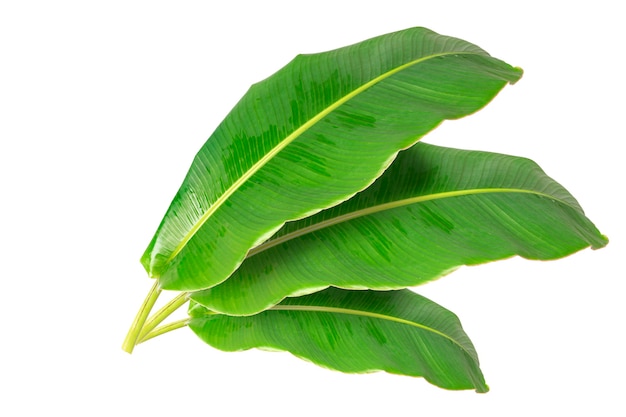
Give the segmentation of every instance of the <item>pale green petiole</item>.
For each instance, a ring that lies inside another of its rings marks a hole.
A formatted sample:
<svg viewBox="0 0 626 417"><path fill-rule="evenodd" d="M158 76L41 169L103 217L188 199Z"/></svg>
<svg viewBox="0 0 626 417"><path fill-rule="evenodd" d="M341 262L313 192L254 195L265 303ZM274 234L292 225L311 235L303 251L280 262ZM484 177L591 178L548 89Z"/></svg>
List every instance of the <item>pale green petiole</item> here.
<svg viewBox="0 0 626 417"><path fill-rule="evenodd" d="M137 344L142 343L152 338L171 331L184 327L188 325L189 319L188 318L179 320L159 327L143 336L138 340Z"/></svg>
<svg viewBox="0 0 626 417"><path fill-rule="evenodd" d="M139 336L149 314L160 294L161 289L157 280L150 290L139 310L127 334L122 346L122 349L128 353L132 353L134 347L137 343Z"/></svg>
<svg viewBox="0 0 626 417"><path fill-rule="evenodd" d="M149 319L145 323L141 331L137 340L137 343L146 340L146 336L160 324L164 320L175 311L187 302L189 294L190 293L184 292L179 294L175 297L159 310Z"/></svg>
<svg viewBox="0 0 626 417"><path fill-rule="evenodd" d="M182 323L179 321L154 329L170 315L188 301L190 293L186 292L180 293L148 319L147 318L161 291L157 281L146 298L131 327L122 347L127 353L132 353L134 346L161 334L185 326L179 325L169 329L169 326ZM266 242L258 246L254 252L249 254L249 257L272 246Z"/></svg>

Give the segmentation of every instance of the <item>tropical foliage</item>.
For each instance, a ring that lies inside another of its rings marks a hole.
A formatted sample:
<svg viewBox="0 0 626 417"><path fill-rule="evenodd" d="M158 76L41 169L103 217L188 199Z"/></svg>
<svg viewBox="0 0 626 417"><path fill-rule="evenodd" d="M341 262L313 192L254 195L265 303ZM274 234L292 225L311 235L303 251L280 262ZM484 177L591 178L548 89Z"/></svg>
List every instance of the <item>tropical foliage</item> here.
<svg viewBox="0 0 626 417"><path fill-rule="evenodd" d="M474 348L455 314L407 289L447 274L460 266L478 264L518 255L530 259L556 259L588 247L601 248L609 241L592 225L575 199L529 159L490 153L444 148L417 142L442 121L464 117L484 107L505 85L517 82L523 71L493 57L473 44L415 27L321 54L301 55L267 79L252 86L200 150L141 260L154 284L129 331L123 347L130 353L136 344L178 327L189 327L207 344L228 351L270 346L342 372L384 371L422 377L441 388L487 390ZM148 319L162 288L179 291L179 295ZM189 318L159 327L160 323L189 300Z"/></svg>

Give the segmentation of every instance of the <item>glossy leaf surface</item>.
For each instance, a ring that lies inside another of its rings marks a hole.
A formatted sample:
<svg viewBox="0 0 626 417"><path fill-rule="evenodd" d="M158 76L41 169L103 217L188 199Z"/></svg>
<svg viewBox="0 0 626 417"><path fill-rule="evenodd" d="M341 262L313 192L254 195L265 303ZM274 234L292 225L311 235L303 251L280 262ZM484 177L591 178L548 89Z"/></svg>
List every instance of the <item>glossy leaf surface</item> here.
<svg viewBox="0 0 626 417"><path fill-rule="evenodd" d="M330 285L346 288L391 289L417 285L441 276L462 265L473 265L518 255L530 259L552 259L562 257L589 246L600 249L608 241L585 216L577 201L561 186L549 177L533 162L527 159L498 154L445 148L420 143L401 153L389 169L371 186L347 202L301 221L289 223L271 240L253 250L251 255L227 281L210 289L192 294L192 298L212 310L237 315L253 314L279 302L283 297L313 292Z"/></svg>
<svg viewBox="0 0 626 417"><path fill-rule="evenodd" d="M523 72L492 57L476 46L461 40L439 35L421 27L382 36L351 46L320 54L301 55L271 77L253 86L218 127L196 156L188 173L142 259L145 268L165 289L194 290L210 287L226 279L241 262L250 248L261 243L276 232L287 221L302 218L343 201L365 188L387 168L399 150L410 146L445 119L454 119L473 113L489 102L505 84L517 81Z"/></svg>
<svg viewBox="0 0 626 417"><path fill-rule="evenodd" d="M380 292L368 291L350 291L331 288L311 295L287 299L272 309L253 316L237 317L215 314L198 305L190 309L190 328L207 343L216 348L227 351L245 350L256 347L284 350L323 366L344 372L358 373L382 370L391 373L423 377L435 385L449 389L474 389L480 393L488 390L481 372L475 350L456 316L442 307L408 290Z"/></svg>

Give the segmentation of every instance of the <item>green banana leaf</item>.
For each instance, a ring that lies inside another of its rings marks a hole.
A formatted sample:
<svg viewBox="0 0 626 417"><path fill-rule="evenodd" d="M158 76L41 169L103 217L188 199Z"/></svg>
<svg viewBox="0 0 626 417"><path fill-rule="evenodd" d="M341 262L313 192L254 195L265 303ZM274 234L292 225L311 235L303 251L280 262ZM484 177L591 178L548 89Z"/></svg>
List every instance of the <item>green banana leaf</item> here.
<svg viewBox="0 0 626 417"><path fill-rule="evenodd" d="M514 83L521 77L522 71L492 57L476 46L461 40L439 35L423 28L414 28L367 40L361 43L324 53L299 56L268 79L253 85L218 127L196 156L188 173L142 258L142 263L151 277L158 278L161 288L190 291L211 287L225 280L243 260L250 249L272 236L286 221L300 219L342 202L366 187L388 167L399 150L409 147L445 119L456 119L474 112L486 105L507 83Z"/></svg>
<svg viewBox="0 0 626 417"><path fill-rule="evenodd" d="M577 201L561 186L549 177L533 162L528 159L498 154L445 148L419 143L412 148L401 153L389 169L370 187L345 203L306 219L289 223L270 240L251 251L250 256L227 281L212 288L191 294L191 298L212 310L233 315L249 315L270 307L285 297L310 293L330 285L350 289L391 289L417 285L444 275L462 265L473 265L518 255L526 258L547 260L563 257L586 247L601 248L609 242L585 216Z"/></svg>
<svg viewBox="0 0 626 417"><path fill-rule="evenodd" d="M474 389L478 392L486 392L488 388L481 373L475 349L454 314L440 306L408 290L382 292L366 291L349 291L330 288L311 295L287 299L271 309L253 316L237 317L215 314L196 304L190 308L190 327L200 338L213 347L226 351L246 350L255 347L284 350L325 367L349 373L360 373L381 370L391 373L423 377L434 385L449 389Z"/></svg>

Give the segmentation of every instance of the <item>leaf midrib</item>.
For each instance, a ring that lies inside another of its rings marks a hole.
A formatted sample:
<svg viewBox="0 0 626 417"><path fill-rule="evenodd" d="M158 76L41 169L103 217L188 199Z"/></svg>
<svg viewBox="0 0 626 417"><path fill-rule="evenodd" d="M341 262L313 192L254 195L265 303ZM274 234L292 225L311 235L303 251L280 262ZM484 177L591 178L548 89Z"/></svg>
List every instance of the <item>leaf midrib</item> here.
<svg viewBox="0 0 626 417"><path fill-rule="evenodd" d="M351 99L374 85L395 74L405 69L431 59L444 56L457 55L477 55L476 52L455 51L453 52L446 52L429 55L409 62L380 75L359 87L336 101L295 130L272 149L262 158L253 165L226 190L209 208L198 220L179 243L166 260L165 265L169 264L182 250L202 226L244 183L287 146L331 112Z"/></svg>
<svg viewBox="0 0 626 417"><path fill-rule="evenodd" d="M273 310L312 312L344 314L371 318L389 321L418 328L442 337L452 342L463 350L467 354L474 359L474 353L471 352L454 338L438 330L420 323L398 317L361 310L335 307L308 305L276 305L269 309L269 311Z"/></svg>
<svg viewBox="0 0 626 417"><path fill-rule="evenodd" d="M531 190L511 188L480 188L474 189L460 190L429 194L385 203L350 212L339 216L316 223L266 242L250 250L248 254L248 258L252 256L288 241L316 231L361 217L401 207L433 200L462 196L493 193L522 193L531 194L550 199L569 206L566 202L547 194Z"/></svg>
<svg viewBox="0 0 626 417"><path fill-rule="evenodd" d="M299 305L295 304L289 305L282 305L278 304L265 311L289 311L308 312L329 313L344 314L348 315L366 317L398 323L418 328L442 337L450 341L456 345L472 358L475 359L475 353L470 351L457 340L443 332L426 325L398 317L388 315L379 313L370 312L362 310L314 305ZM204 313L205 316L227 316L207 309Z"/></svg>

